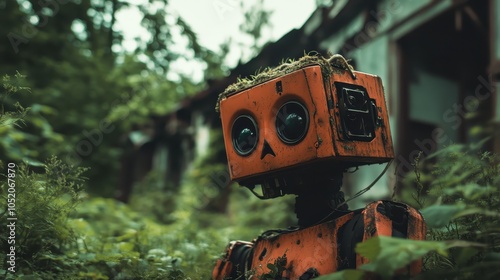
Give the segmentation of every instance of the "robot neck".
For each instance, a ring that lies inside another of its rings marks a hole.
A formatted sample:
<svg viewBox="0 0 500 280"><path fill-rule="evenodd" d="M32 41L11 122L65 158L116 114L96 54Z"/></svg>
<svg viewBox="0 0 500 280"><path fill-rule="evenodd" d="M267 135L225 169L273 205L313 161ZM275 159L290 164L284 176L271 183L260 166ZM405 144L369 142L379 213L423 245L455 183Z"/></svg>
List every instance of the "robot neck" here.
<svg viewBox="0 0 500 280"><path fill-rule="evenodd" d="M298 223L301 228L307 227L336 218L345 214L348 209L347 204L341 205L344 201L344 193L340 190L342 184L343 172L335 172L329 174L326 176L318 176L318 174L312 174L307 181L307 186L303 186L296 190L295 212L298 219Z"/></svg>

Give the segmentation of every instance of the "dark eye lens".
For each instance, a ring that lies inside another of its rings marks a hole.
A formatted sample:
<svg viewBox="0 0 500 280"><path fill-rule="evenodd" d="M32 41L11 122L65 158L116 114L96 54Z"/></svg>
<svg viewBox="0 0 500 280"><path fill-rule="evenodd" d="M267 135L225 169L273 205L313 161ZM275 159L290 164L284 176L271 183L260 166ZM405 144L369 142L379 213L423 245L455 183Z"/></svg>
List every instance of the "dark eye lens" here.
<svg viewBox="0 0 500 280"><path fill-rule="evenodd" d="M231 129L233 146L238 154L243 155L247 155L251 153L255 148L257 144L258 136L258 131L257 126L253 118L247 115L243 115L236 118Z"/></svg>
<svg viewBox="0 0 500 280"><path fill-rule="evenodd" d="M286 103L279 109L278 114L276 120L276 128L279 136L282 141L288 144L295 144L301 141L307 133L309 121L308 112L306 108L300 103L295 101L291 101Z"/></svg>

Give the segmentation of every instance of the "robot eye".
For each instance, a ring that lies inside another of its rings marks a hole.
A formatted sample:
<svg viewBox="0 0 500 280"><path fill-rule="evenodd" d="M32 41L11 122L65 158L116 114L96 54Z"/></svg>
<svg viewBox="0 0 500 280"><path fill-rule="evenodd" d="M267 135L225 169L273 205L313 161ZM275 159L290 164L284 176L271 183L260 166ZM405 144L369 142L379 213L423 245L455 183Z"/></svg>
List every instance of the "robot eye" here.
<svg viewBox="0 0 500 280"><path fill-rule="evenodd" d="M239 155L244 156L248 155L256 149L258 138L258 130L257 125L255 121L251 116L247 115L242 115L237 117L233 123L231 130L232 143L235 150Z"/></svg>
<svg viewBox="0 0 500 280"><path fill-rule="evenodd" d="M277 133L279 137L284 143L292 145L300 142L304 138L307 133L309 124L309 115L307 110L305 106L300 103L296 101L289 101L280 107L276 119L276 125Z"/></svg>

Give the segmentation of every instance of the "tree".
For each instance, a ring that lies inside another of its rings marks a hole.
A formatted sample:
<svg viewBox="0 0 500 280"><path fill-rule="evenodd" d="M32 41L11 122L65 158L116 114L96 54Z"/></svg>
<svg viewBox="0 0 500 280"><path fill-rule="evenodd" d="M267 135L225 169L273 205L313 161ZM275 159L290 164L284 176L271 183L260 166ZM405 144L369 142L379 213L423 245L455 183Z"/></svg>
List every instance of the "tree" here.
<svg viewBox="0 0 500 280"><path fill-rule="evenodd" d="M169 67L172 62L188 55L169 51L175 42L170 32L175 25L187 39L194 55L193 59L207 62L214 76L223 71L218 64L221 60L217 54L200 46L194 33L183 19L176 15L173 23L165 18L174 16L169 13L168 0L145 1L137 5L125 0L56 0L52 1L19 0L17 1L0 1L1 34L6 34L4 44L0 44L0 73L12 74L18 71L27 76L28 85L32 90L29 95L18 95L16 100L25 105L43 104L45 109L39 112L62 138L60 142L38 141L38 148L41 152L35 156L41 162L51 154L57 155L68 164L91 167L89 184L94 190L101 189L103 193L111 195L120 154L119 140L132 122L140 122L152 114L164 114L173 108L176 102L201 88L202 83L196 83L181 75L179 80L168 80ZM117 14L127 9L137 9L143 14L142 25L150 35L148 40L140 42L132 53L116 47L123 43L123 35L116 26ZM26 131L36 132L31 127L22 127Z"/></svg>
<svg viewBox="0 0 500 280"><path fill-rule="evenodd" d="M245 9L244 1L240 3L242 9L245 10L244 15L244 20L240 27L240 31L249 36L252 41L252 45L249 46L251 51L249 55L251 57L257 54L266 42L262 40L263 31L267 28L271 28L270 20L271 14L272 16L272 11L264 9L264 0L260 0L253 5ZM240 47L244 48L244 45L240 43Z"/></svg>

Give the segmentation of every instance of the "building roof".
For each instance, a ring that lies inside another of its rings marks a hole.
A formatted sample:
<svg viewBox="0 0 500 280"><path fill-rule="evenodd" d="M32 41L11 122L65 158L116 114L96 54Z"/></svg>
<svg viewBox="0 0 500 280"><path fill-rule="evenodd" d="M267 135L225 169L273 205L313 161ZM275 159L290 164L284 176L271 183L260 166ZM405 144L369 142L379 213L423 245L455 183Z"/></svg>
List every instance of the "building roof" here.
<svg viewBox="0 0 500 280"><path fill-rule="evenodd" d="M325 55L328 50L321 48L321 42L349 22L355 16L365 9L375 6L377 1L372 1L352 0L350 1L337 1L334 5L327 7L320 7L314 11L301 28L292 30L275 42L265 45L259 53L259 54L247 62L241 63L231 70L230 74L223 78L216 80L208 81L208 87L202 91L189 98L183 100L175 113L181 116L193 110L200 110L209 120L218 115L214 109L217 102L218 95L222 92L230 85L236 82L238 77L246 77L254 74L260 69L270 66L277 66L281 62L287 59L297 59L312 51Z"/></svg>

